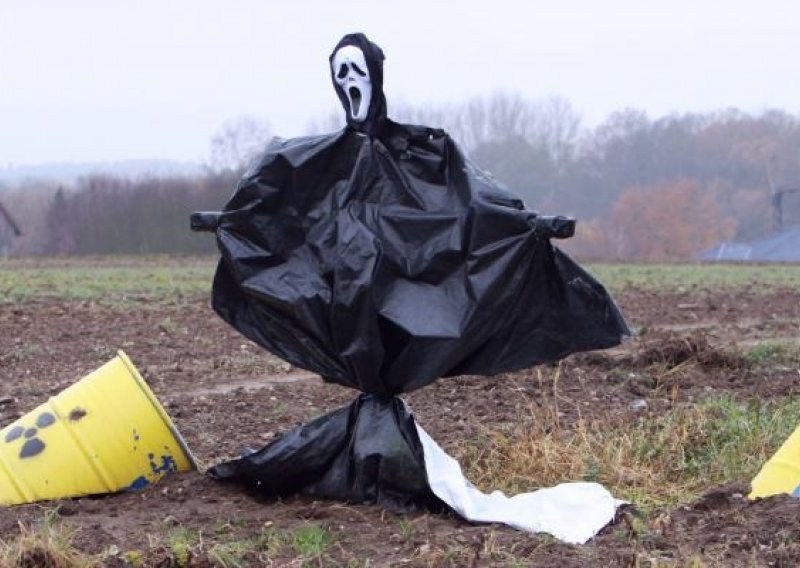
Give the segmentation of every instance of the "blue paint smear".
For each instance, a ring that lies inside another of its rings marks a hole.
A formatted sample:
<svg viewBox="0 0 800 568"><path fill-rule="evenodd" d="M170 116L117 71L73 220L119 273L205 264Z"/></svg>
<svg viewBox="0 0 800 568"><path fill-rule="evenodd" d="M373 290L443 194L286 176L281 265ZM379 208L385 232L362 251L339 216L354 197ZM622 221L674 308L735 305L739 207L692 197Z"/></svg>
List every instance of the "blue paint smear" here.
<svg viewBox="0 0 800 568"><path fill-rule="evenodd" d="M150 483L145 476L140 476L134 480L128 487L124 488L124 491L140 491L148 487Z"/></svg>
<svg viewBox="0 0 800 568"><path fill-rule="evenodd" d="M148 455L150 462L151 472L156 475L164 473L164 474L176 472L177 470L177 464L171 455L161 455L161 463L159 466L154 459L156 457L152 453Z"/></svg>

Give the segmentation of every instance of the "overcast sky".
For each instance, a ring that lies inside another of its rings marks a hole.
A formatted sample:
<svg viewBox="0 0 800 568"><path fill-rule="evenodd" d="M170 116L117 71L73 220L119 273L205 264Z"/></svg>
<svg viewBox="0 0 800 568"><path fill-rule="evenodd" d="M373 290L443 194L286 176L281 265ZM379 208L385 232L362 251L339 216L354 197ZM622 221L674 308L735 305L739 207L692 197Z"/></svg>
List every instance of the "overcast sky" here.
<svg viewBox="0 0 800 568"><path fill-rule="evenodd" d="M330 50L344 33L362 30L386 52L385 85L390 113L393 100L412 104L441 103L501 91L515 92L532 99L561 95L570 100L588 124L596 124L612 111L627 107L643 108L654 118L673 111L703 111L733 106L753 112L772 106L800 114L800 3L795 1L747 0L614 0L536 1L474 0L333 1L215 0L0 0L0 165L154 158L204 161L208 156L210 136L228 119L245 114L268 118L276 134L288 137L303 134L309 122L339 107L326 67Z"/></svg>

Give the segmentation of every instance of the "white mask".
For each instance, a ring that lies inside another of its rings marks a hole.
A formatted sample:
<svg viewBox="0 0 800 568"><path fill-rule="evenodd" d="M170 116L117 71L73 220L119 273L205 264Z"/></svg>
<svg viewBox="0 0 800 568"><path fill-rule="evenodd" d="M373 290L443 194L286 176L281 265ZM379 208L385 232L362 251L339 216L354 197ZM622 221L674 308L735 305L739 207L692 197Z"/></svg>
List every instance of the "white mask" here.
<svg viewBox="0 0 800 568"><path fill-rule="evenodd" d="M360 48L348 44L336 51L332 63L332 69L336 82L345 94L349 103L348 115L354 120L360 122L365 120L369 111L372 92L372 85L364 55Z"/></svg>

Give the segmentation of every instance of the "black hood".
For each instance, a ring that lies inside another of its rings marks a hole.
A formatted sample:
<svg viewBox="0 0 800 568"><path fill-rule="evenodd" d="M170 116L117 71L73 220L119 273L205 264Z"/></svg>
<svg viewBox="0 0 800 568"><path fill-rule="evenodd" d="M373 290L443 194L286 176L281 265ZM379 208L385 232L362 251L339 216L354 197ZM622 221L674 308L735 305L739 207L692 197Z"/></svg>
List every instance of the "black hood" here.
<svg viewBox="0 0 800 568"><path fill-rule="evenodd" d="M387 110L385 97L383 91L383 62L385 58L384 53L378 45L372 42L362 33L346 34L337 44L329 58L329 65L332 81L337 94L345 110L348 124L351 128L370 135L377 135L385 123ZM339 49L349 45L355 46L360 49L364 55L372 86L372 92L369 110L366 119L360 122L353 120L347 110L349 105L346 93L341 89L336 81L335 72L332 67L334 56Z"/></svg>

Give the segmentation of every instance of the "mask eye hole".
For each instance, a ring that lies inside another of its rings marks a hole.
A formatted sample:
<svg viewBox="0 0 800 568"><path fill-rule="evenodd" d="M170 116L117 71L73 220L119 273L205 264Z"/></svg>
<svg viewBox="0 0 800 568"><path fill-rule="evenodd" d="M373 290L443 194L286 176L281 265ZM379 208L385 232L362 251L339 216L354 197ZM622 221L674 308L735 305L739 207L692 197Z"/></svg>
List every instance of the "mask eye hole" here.
<svg viewBox="0 0 800 568"><path fill-rule="evenodd" d="M347 65L346 64L342 64L339 69L337 74L337 78L342 79L347 75L348 71Z"/></svg>
<svg viewBox="0 0 800 568"><path fill-rule="evenodd" d="M366 72L360 69L355 63L351 63L351 65L354 71L358 74L363 77L366 76Z"/></svg>

